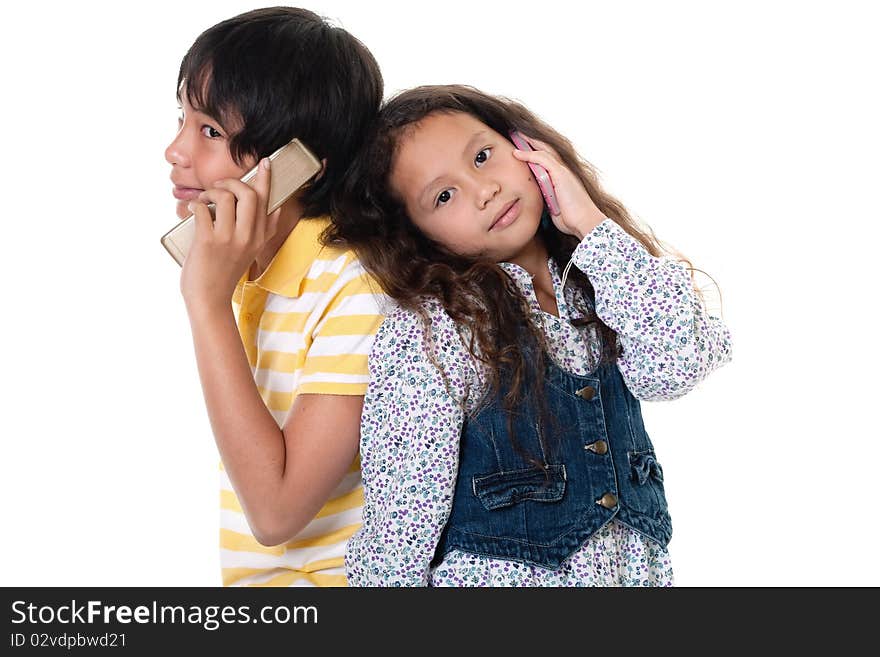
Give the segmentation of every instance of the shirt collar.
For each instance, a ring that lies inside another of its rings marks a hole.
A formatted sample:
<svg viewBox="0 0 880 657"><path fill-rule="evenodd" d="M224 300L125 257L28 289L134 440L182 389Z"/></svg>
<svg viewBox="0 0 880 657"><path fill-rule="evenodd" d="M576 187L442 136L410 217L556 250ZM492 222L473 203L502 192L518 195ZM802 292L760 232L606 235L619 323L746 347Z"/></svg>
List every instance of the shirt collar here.
<svg viewBox="0 0 880 657"><path fill-rule="evenodd" d="M538 302L531 276L526 269L514 263L504 262L499 264L512 278L526 298L533 313L539 314L543 313ZM568 319L570 315L570 310L567 298L562 293L560 272L553 258L549 258L548 263L559 312L559 318Z"/></svg>
<svg viewBox="0 0 880 657"><path fill-rule="evenodd" d="M329 217L300 219L279 249L264 272L251 283L271 293L291 298L298 297L301 293L301 286L314 261L325 247L320 242L320 235L329 224ZM246 273L239 285L242 286L246 279Z"/></svg>

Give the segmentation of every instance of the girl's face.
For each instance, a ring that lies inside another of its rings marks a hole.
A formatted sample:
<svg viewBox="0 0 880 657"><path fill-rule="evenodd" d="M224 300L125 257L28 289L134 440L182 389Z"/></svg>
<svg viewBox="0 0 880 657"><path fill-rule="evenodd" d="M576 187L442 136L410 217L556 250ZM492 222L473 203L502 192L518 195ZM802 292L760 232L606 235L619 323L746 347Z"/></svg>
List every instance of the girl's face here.
<svg viewBox="0 0 880 657"><path fill-rule="evenodd" d="M255 162L244 162L248 166L242 167L235 163L228 147L228 135L218 122L207 115L194 109L189 103L183 89L181 93L182 104L177 135L165 151L165 159L172 167L171 178L173 185L172 194L177 199L176 212L179 218L184 219L191 213L187 208L188 203L219 180L226 178L240 178L254 166Z"/></svg>
<svg viewBox="0 0 880 657"><path fill-rule="evenodd" d="M424 234L457 254L488 257L496 261L513 261L535 237L543 209L543 199L526 163L515 159L512 154L514 147L510 141L468 113L433 113L403 133L390 176L391 189L404 201L408 216Z"/></svg>

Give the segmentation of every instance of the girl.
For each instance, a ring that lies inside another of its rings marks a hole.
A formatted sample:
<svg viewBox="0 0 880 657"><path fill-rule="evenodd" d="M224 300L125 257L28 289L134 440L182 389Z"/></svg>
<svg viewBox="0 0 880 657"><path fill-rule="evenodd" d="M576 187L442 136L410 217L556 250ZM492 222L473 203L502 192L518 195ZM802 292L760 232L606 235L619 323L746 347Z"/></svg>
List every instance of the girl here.
<svg viewBox="0 0 880 657"><path fill-rule="evenodd" d="M519 104L460 86L427 86L400 93L382 109L376 133L349 171L327 239L349 243L399 307L381 326L369 358L370 378L361 425L361 459L365 484L364 526L347 545L346 570L351 585L543 585L672 585L673 577L666 546L672 534L660 467L642 423L639 401L679 398L730 357L730 335L722 321L705 313L685 265L668 258L651 232L639 229L621 204L602 190L592 167L577 156L569 142ZM552 179L560 213L550 217L527 162L545 167ZM522 132L536 151L517 151L507 136L512 128Z"/></svg>

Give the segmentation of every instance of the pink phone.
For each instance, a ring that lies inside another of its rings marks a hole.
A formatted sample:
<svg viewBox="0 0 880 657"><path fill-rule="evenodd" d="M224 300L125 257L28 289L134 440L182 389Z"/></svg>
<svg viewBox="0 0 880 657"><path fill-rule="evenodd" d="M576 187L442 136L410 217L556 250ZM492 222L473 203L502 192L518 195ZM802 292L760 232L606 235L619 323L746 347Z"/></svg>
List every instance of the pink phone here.
<svg viewBox="0 0 880 657"><path fill-rule="evenodd" d="M540 189L550 213L555 216L561 213L550 176L546 169L538 164L528 163ZM534 150L520 132L512 129L509 134L511 139L518 150L529 151Z"/></svg>

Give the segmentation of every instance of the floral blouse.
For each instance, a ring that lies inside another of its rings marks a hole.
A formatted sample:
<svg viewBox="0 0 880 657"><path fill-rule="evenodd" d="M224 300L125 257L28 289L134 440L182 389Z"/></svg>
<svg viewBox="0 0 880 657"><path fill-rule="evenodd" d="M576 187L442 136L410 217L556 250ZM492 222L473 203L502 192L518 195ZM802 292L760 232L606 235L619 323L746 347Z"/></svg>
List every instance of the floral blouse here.
<svg viewBox="0 0 880 657"><path fill-rule="evenodd" d="M479 364L469 355L463 334L435 299L425 305L431 320L430 343L418 315L398 308L382 323L370 355L370 384L364 400L360 450L365 499L363 526L347 544L346 573L351 586L672 586L672 568L667 551L645 536L614 520L599 530L557 570L452 550L435 566L429 565L452 506L458 463L459 441L465 415L476 408L486 390ZM573 254L572 263L587 275L594 287L596 314L617 333L623 351L616 363L632 395L641 400L670 400L684 395L713 370L731 359L731 334L721 319L707 314L683 265L667 258L657 258L608 218L583 238ZM574 327L570 321L577 318L573 286L568 286L563 297L560 273L552 259L549 264L560 316L541 311L529 274L516 264L502 263L530 303L534 320L541 322L551 358L566 371L581 375L590 373L601 355L595 327ZM428 357L430 344L447 381Z"/></svg>

